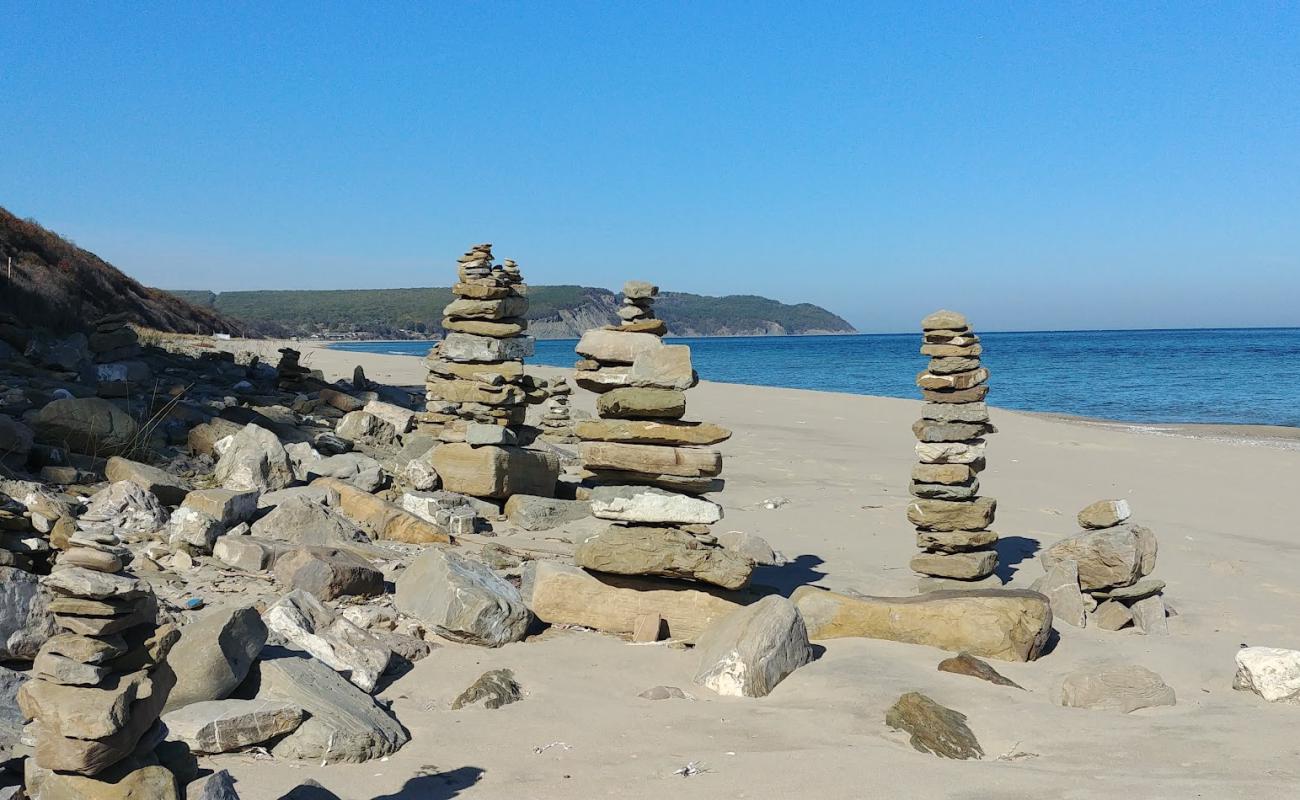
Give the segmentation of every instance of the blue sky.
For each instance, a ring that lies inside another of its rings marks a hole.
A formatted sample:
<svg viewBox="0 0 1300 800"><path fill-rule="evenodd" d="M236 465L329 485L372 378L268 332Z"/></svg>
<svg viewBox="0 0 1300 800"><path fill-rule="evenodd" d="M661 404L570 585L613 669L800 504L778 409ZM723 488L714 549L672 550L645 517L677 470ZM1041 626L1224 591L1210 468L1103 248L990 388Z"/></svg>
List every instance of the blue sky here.
<svg viewBox="0 0 1300 800"><path fill-rule="evenodd" d="M938 305L963 309L983 329L1300 325L1300 5L1293 3L585 3L151 3L9 3L0 30L0 205L52 227L147 283L172 288L331 288L447 285L458 254L471 242L494 241L498 256L516 258L530 282L619 286L626 277L652 279L666 289L714 294L751 293L824 305L868 331L905 331Z"/></svg>

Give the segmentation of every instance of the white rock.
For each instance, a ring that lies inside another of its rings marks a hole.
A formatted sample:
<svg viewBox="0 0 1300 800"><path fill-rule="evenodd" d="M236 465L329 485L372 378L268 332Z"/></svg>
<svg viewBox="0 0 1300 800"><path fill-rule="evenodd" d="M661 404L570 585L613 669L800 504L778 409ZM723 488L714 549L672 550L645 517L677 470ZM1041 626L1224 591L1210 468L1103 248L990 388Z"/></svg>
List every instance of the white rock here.
<svg viewBox="0 0 1300 800"><path fill-rule="evenodd" d="M592 492L590 500L592 515L601 519L631 522L678 524L714 524L723 517L722 506L707 500L652 487L634 486L598 486Z"/></svg>
<svg viewBox="0 0 1300 800"><path fill-rule="evenodd" d="M264 613L263 618L268 628L283 637L291 647L307 652L349 679L356 686L367 692L373 691L379 678L387 668L391 657L391 651L375 637L343 617L339 616L309 593L296 590L285 595Z"/></svg>
<svg viewBox="0 0 1300 800"><path fill-rule="evenodd" d="M1294 650L1266 647L1247 647L1239 650L1235 657L1237 670L1234 681L1234 689L1252 691L1269 702L1300 703L1300 650Z"/></svg>

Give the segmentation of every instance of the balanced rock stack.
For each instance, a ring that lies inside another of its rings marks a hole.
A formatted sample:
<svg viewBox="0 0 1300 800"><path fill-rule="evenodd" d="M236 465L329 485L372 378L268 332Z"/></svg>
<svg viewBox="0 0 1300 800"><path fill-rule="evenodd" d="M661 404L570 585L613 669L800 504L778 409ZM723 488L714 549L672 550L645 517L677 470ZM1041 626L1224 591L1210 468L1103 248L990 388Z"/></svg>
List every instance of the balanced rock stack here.
<svg viewBox="0 0 1300 800"><path fill-rule="evenodd" d="M494 266L491 244L477 244L460 257L453 301L444 310L445 339L431 350L425 362L429 372L426 382L427 411L419 416L421 427L435 427L444 443L433 451L433 464L446 489L478 497L504 499L514 494L552 495L560 466L556 455L517 448L517 428L523 424L534 386L524 371L524 357L533 354L533 339L526 335L527 289L517 264L512 259Z"/></svg>
<svg viewBox="0 0 1300 800"><path fill-rule="evenodd" d="M1165 581L1148 577L1154 569L1158 548L1155 534L1146 527L1130 523L1131 509L1127 500L1100 500L1084 508L1076 517L1083 532L1058 542L1042 552L1040 561L1047 573L1031 587L1051 598L1054 618L1082 628L1089 623L1105 630L1117 630L1131 626L1140 634L1167 635L1167 611L1162 595Z"/></svg>
<svg viewBox="0 0 1300 800"><path fill-rule="evenodd" d="M579 441L573 431L570 404L571 389L566 382L562 382L550 387L550 396L540 423L543 437L550 441L562 443L574 443Z"/></svg>
<svg viewBox="0 0 1300 800"><path fill-rule="evenodd" d="M593 516L614 522L607 530L587 538L576 550L576 564L596 572L693 580L733 589L746 585L754 565L749 558L719 546L708 527L722 518L721 506L698 495L718 489L722 454L708 446L727 440L731 432L714 424L682 421L686 404L684 391L697 383L687 345L664 345L654 334L618 328L587 331L577 347L579 353L602 370L617 368L623 385L598 384L597 419L579 420L573 428L581 442L581 460L587 474ZM630 296L650 298L658 291L648 284L629 283Z"/></svg>
<svg viewBox="0 0 1300 800"><path fill-rule="evenodd" d="M636 385L633 380L632 367L639 353L656 348L667 331L665 323L654 316L653 305L659 290L657 286L643 281L628 281L623 288L623 304L618 311L621 323L586 332L577 349L581 359L577 362L575 380L579 387L598 393L606 392L619 387Z"/></svg>
<svg viewBox="0 0 1300 800"><path fill-rule="evenodd" d="M978 473L984 468L984 435L993 431L985 402L989 372L980 363L981 346L963 314L940 310L922 320L923 338L921 353L931 357L928 368L916 377L925 401L922 416L913 426L919 463L913 468L910 492L915 498L908 506L907 519L917 528L917 546L923 551L911 560L911 568L918 573L945 579L978 580L991 576L997 564L997 534L988 529L994 519L996 500L979 496Z"/></svg>
<svg viewBox="0 0 1300 800"><path fill-rule="evenodd" d="M96 363L105 363L132 358L140 354L137 332L127 324L132 317L130 313L122 312L105 316L96 321L96 328L89 338L89 348L94 354Z"/></svg>
<svg viewBox="0 0 1300 800"><path fill-rule="evenodd" d="M285 347L278 350L281 357L276 367L277 379L281 386L292 388L301 384L309 374L309 370L299 364L301 353L296 349Z"/></svg>
<svg viewBox="0 0 1300 800"><path fill-rule="evenodd" d="M33 721L35 749L27 765L28 790L34 797L107 797L102 782L149 787L148 797L176 797L174 781L151 754L165 734L158 718L176 679L165 658L180 633L172 624L158 626L156 598L148 583L120 572L129 552L116 534L105 528L75 532L53 572L41 581L53 596L50 605L58 632L43 645L33 663L31 678L19 691L19 705L26 718Z"/></svg>
<svg viewBox="0 0 1300 800"><path fill-rule="evenodd" d="M620 319L619 330L634 332L643 332L663 336L667 331L666 324L655 316L653 308L654 300L658 293L658 287L644 281L629 281L624 285L622 306L616 312Z"/></svg>

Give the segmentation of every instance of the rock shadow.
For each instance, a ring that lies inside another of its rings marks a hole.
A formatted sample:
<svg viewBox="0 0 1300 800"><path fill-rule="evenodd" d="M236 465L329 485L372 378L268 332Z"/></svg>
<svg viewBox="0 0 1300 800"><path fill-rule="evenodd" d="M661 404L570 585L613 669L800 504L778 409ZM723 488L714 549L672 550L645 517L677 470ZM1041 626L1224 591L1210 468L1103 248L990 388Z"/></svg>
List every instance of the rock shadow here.
<svg viewBox="0 0 1300 800"><path fill-rule="evenodd" d="M395 793L376 796L372 800L440 800L459 796L463 790L471 787L480 781L485 771L477 767L467 766L448 771L417 776L407 781L402 788Z"/></svg>
<svg viewBox="0 0 1300 800"><path fill-rule="evenodd" d="M1018 571L1017 567L1023 562L1032 558L1042 548L1038 540L1020 536L1007 536L999 539L995 546L998 556L998 564L994 572L1004 585L1008 583L1013 575Z"/></svg>
<svg viewBox="0 0 1300 800"><path fill-rule="evenodd" d="M823 558L810 554L805 554L778 566L757 566L752 575L751 582L755 588L770 587L783 596L788 598L798 587L817 582L828 573L815 568L825 563Z"/></svg>

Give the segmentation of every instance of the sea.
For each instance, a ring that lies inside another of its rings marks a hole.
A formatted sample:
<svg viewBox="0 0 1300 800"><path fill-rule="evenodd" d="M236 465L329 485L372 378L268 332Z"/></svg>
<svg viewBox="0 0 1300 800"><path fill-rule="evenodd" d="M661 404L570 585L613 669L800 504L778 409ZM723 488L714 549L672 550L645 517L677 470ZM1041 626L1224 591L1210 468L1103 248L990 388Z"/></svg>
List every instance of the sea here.
<svg viewBox="0 0 1300 800"><path fill-rule="evenodd" d="M1170 423L1252 424L1300 427L1300 328L1262 328L1254 329L1194 329L980 333L984 363L991 373L989 403L1000 407L1147 424ZM691 345L694 365L703 380L918 399L914 379L927 360L919 354L920 333L704 338L665 338L665 342ZM336 342L334 349L422 356L430 349L429 341ZM572 368L576 339L539 341L529 363Z"/></svg>

